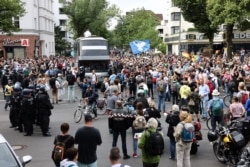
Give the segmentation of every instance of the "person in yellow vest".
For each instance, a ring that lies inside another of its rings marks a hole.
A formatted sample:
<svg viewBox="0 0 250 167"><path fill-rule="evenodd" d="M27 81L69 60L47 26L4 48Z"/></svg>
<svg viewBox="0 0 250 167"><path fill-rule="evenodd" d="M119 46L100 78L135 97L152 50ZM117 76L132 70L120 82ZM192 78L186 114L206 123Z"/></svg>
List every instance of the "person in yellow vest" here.
<svg viewBox="0 0 250 167"><path fill-rule="evenodd" d="M11 84L11 80L8 80L8 84L6 85L5 86L5 101L6 99L5 108L4 106L5 111L7 111L8 105L9 105L12 93L13 90Z"/></svg>

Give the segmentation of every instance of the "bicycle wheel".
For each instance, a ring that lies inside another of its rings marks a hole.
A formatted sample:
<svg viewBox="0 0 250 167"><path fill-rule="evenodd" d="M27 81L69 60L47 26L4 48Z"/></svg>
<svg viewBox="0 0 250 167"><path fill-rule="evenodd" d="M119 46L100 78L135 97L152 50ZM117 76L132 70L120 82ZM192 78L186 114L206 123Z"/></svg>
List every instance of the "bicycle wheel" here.
<svg viewBox="0 0 250 167"><path fill-rule="evenodd" d="M230 95L226 95L223 99L224 105L227 107L229 107L232 102L232 96Z"/></svg>
<svg viewBox="0 0 250 167"><path fill-rule="evenodd" d="M212 130L211 119L211 117L206 120L206 125L208 129L208 130Z"/></svg>
<svg viewBox="0 0 250 167"><path fill-rule="evenodd" d="M78 123L81 121L83 113L81 109L77 108L74 114L74 120L77 124Z"/></svg>

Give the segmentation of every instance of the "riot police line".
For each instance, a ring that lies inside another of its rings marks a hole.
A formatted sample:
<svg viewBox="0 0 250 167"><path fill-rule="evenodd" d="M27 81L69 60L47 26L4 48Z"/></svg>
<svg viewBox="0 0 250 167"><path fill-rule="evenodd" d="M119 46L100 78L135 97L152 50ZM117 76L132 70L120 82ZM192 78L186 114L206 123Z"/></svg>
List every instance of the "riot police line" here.
<svg viewBox="0 0 250 167"><path fill-rule="evenodd" d="M10 108L9 117L11 125L10 128L14 128L14 129L19 131L20 132L25 132L25 136L30 136L34 133L34 129L33 126L35 125L40 126L41 131L43 136L52 136L49 132L49 125L50 121L51 111L53 108L53 106L50 101L50 98L46 90L45 85L41 84L36 85L30 85L26 88L23 89L20 82L16 82L12 87L12 91L10 100L8 104Z"/></svg>

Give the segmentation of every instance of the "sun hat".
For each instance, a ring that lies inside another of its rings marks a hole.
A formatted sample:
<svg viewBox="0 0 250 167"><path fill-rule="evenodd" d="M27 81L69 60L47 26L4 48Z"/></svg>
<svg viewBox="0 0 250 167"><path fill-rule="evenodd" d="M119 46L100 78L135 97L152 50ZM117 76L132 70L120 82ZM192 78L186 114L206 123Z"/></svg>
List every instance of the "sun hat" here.
<svg viewBox="0 0 250 167"><path fill-rule="evenodd" d="M213 96L216 96L220 95L219 91L216 89L214 89L212 93Z"/></svg>

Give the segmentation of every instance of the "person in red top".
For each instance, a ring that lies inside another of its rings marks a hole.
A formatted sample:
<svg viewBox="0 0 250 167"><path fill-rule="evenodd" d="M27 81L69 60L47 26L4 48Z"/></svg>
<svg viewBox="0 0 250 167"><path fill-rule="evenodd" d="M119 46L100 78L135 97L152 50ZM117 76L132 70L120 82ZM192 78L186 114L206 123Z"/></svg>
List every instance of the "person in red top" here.
<svg viewBox="0 0 250 167"><path fill-rule="evenodd" d="M209 77L208 78L208 79L206 83L208 85L210 92L208 95L210 101L212 98L212 93L214 89L214 85L212 81L210 80L213 78Z"/></svg>

